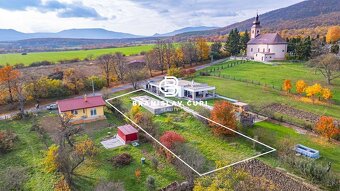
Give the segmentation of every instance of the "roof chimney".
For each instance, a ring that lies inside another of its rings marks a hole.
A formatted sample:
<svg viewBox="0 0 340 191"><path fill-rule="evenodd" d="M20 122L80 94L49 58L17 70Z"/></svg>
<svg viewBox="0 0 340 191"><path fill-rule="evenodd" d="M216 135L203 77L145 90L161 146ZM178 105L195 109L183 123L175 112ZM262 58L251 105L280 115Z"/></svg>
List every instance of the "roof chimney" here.
<svg viewBox="0 0 340 191"><path fill-rule="evenodd" d="M84 101L87 102L87 95L85 93L84 97Z"/></svg>

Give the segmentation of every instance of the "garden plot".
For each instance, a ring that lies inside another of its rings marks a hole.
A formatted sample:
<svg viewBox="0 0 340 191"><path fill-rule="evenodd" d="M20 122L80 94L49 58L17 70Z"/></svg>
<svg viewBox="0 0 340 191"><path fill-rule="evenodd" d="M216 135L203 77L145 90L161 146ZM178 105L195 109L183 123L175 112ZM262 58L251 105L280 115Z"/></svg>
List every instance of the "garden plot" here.
<svg viewBox="0 0 340 191"><path fill-rule="evenodd" d="M123 115L132 124L140 129L140 134L145 134L151 139L159 144L162 149L163 154L168 158L170 162L177 164L178 161L196 173L201 176L209 174L214 172L270 153L275 151L275 149L250 137L226 127L200 115L196 112L186 107L178 102L171 101L144 90L137 90L106 100L110 106L116 110L118 115ZM150 113L152 121L155 125L154 129L150 129L149 125L144 125L138 122L130 116L132 105L132 99L139 96L148 96L171 105L175 106L174 110L160 115L152 115L148 110L141 107L141 112ZM232 136L215 136L207 123L214 123L233 132ZM178 145L170 145L165 142L164 136L170 133L169 132L184 139L183 141L179 141Z"/></svg>

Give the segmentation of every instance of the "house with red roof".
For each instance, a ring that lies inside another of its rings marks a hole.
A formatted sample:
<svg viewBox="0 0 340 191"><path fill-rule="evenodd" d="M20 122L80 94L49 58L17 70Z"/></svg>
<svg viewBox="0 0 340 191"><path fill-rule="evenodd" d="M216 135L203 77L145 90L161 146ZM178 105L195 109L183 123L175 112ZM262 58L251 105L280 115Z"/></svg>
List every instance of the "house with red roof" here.
<svg viewBox="0 0 340 191"><path fill-rule="evenodd" d="M72 115L72 120L70 121L74 124L77 124L91 122L99 120L103 120L107 118L105 117L104 112L104 107L106 106L105 102L101 96L94 96L88 97L85 95L84 97L74 98L61 100L57 101L58 108L59 114L65 114Z"/></svg>

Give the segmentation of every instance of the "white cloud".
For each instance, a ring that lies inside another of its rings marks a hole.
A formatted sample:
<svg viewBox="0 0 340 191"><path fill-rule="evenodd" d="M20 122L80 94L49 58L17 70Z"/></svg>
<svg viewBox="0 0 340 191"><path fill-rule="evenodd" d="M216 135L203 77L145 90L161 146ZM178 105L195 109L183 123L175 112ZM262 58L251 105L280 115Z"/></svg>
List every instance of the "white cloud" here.
<svg viewBox="0 0 340 191"><path fill-rule="evenodd" d="M85 15L69 13L63 16L72 18L61 18L62 14L61 9L56 9L42 10L41 5L36 7L32 4L29 8L21 6L19 10L12 6L8 9L8 4L0 5L0 24L1 28L9 28L24 32L54 32L66 29L75 28L104 28L110 30L130 33L142 35L151 35L155 33L163 33L175 30L179 28L191 26L225 26L254 16L258 8L261 13L302 1L303 0L293 0L279 1L265 0L254 3L254 1L246 0L242 1L234 0L172 0L107 0L57 0L56 5L63 4L71 8L76 5L87 8L91 17L86 18ZM42 5L47 5L52 0L42 0ZM106 19L95 19L96 16L95 11L100 17Z"/></svg>

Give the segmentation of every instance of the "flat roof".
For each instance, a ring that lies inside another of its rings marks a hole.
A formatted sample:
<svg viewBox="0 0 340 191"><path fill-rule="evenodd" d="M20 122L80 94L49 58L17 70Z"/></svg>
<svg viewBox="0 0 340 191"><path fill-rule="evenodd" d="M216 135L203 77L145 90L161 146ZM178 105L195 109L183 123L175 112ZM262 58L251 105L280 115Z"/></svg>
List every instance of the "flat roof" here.
<svg viewBox="0 0 340 191"><path fill-rule="evenodd" d="M212 86L210 86L207 84L200 83L192 81L185 80L179 79L178 82L178 86L186 88L193 90L201 90L210 89L212 90L216 88ZM148 83L151 84L155 86L159 87L159 85L161 81L153 81Z"/></svg>
<svg viewBox="0 0 340 191"><path fill-rule="evenodd" d="M139 96L130 98L132 99L132 100L137 102L142 106L146 106L153 109L158 109L167 107L171 107L173 106L169 104L165 101L161 100L145 95L143 96Z"/></svg>

